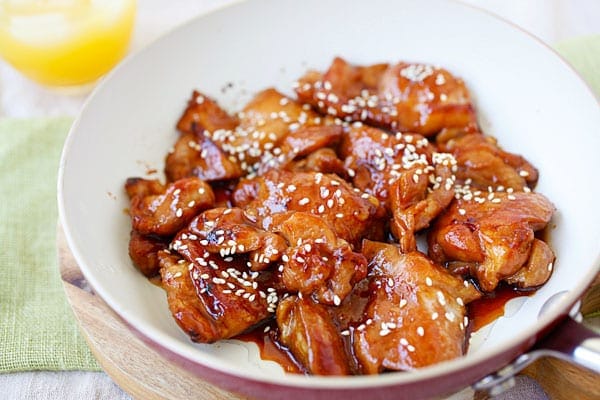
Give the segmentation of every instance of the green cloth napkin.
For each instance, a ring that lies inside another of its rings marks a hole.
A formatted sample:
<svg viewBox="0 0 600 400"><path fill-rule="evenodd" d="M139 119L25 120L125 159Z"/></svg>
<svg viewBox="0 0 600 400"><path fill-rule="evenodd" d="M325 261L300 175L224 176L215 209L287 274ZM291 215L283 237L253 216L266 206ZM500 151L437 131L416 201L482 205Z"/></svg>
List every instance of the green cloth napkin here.
<svg viewBox="0 0 600 400"><path fill-rule="evenodd" d="M71 123L72 118L54 118L50 119L0 119L0 372L11 372L29 370L99 370L97 363L80 335L63 290L57 265L56 242L57 213L56 194L56 180L61 148Z"/></svg>
<svg viewBox="0 0 600 400"><path fill-rule="evenodd" d="M554 46L557 51L561 55L567 60L592 88L596 95L600 97L600 35L587 36L580 37L560 42Z"/></svg>
<svg viewBox="0 0 600 400"><path fill-rule="evenodd" d="M0 119L0 372L12 372L28 370L99 370L98 366L79 333L62 288L58 271L55 238L57 218L56 193L56 177L61 148L72 120L67 118L25 120ZM578 71L596 92L600 95L600 35L559 43L556 48Z"/></svg>

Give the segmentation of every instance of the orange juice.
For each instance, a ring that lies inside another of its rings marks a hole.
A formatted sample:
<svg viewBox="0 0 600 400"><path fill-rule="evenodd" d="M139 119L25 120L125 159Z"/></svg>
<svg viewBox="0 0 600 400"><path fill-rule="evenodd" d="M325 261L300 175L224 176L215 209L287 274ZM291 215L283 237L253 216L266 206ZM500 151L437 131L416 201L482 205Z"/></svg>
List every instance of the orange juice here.
<svg viewBox="0 0 600 400"><path fill-rule="evenodd" d="M95 81L112 68L126 53L134 24L136 5L134 0L4 0L0 4L0 55L18 70L31 79L46 85L64 87L81 85Z"/></svg>

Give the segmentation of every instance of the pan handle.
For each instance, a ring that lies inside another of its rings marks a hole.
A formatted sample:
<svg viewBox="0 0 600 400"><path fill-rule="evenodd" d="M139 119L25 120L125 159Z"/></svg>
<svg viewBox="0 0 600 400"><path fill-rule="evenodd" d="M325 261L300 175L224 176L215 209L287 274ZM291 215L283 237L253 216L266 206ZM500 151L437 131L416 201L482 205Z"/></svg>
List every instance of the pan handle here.
<svg viewBox="0 0 600 400"><path fill-rule="evenodd" d="M474 390L488 392L491 396L495 396L514 386L514 376L541 357L554 357L582 366L600 374L600 336L576 321L570 317L567 317L553 329L551 334L540 341L528 352L518 357L510 364L493 374L487 376L473 385Z"/></svg>

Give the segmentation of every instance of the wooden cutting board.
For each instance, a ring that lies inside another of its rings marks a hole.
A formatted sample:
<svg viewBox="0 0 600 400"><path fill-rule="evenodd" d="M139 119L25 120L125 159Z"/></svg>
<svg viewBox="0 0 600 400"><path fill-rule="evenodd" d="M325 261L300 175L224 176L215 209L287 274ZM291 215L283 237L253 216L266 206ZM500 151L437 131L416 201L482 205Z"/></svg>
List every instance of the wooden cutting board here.
<svg viewBox="0 0 600 400"><path fill-rule="evenodd" d="M125 391L135 399L146 400L187 400L193 398L203 400L241 400L247 397L225 391L202 380L197 376L168 361L138 338L116 314L93 292L83 276L66 243L62 229L57 227L57 244L59 267L66 295L77 320L81 331L95 357L105 372ZM552 399L571 399L594 400L600 399L600 376L555 359L542 359L528 368L525 373L537 380ZM478 400L487 399L486 395L468 389L453 397L459 399L474 398ZM600 290L596 290L589 301L598 302Z"/></svg>

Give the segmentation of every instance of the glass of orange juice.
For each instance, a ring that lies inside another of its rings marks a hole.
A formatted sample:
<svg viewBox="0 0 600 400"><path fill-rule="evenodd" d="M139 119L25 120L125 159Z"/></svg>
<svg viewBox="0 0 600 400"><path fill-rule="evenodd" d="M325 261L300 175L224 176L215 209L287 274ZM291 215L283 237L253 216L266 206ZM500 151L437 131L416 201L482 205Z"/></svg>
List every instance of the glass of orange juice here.
<svg viewBox="0 0 600 400"><path fill-rule="evenodd" d="M127 52L135 20L136 0L0 0L0 56L27 77L41 84L56 88L81 89L90 87L116 64Z"/></svg>

